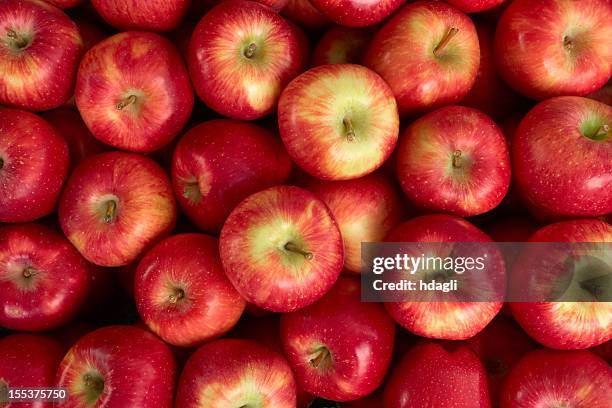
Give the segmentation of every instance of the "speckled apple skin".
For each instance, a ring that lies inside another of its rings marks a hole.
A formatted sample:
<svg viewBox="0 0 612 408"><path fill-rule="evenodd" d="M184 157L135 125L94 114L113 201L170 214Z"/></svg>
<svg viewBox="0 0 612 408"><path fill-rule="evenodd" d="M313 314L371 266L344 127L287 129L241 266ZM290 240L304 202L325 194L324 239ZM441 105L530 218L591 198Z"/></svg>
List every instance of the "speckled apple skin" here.
<svg viewBox="0 0 612 408"><path fill-rule="evenodd" d="M0 158L3 162L0 173L0 222L24 222L31 221L49 214L54 210L68 172L69 162L69 151L65 140L49 123L33 113L15 109L0 108Z"/></svg>
<svg viewBox="0 0 612 408"><path fill-rule="evenodd" d="M2 30L0 37L0 103L32 111L44 111L60 106L66 102L72 95L76 70L82 50L82 41L75 23L59 9L45 2L37 0L3 0L0 4L0 26ZM8 28L22 35L31 36L30 43L25 49L12 49L8 44L9 38L6 31Z"/></svg>
<svg viewBox="0 0 612 408"><path fill-rule="evenodd" d="M446 2L466 13L474 13L489 10L498 6L508 0L446 0Z"/></svg>
<svg viewBox="0 0 612 408"><path fill-rule="evenodd" d="M160 32L169 31L179 26L183 18L187 12L191 3L191 0L92 0L92 4L103 19L111 25L123 31L132 30L142 30Z"/></svg>
<svg viewBox="0 0 612 408"><path fill-rule="evenodd" d="M390 15L403 4L407 0L375 0L371 1L351 0L309 0L313 6L326 16L339 25L351 27L363 27L372 25L381 22Z"/></svg>

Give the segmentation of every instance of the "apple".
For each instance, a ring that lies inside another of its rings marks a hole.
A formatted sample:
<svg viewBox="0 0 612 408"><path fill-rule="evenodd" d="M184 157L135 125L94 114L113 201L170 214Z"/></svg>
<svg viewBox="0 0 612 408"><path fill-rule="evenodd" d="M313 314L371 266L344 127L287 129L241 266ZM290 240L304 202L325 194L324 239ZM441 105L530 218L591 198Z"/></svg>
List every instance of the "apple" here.
<svg viewBox="0 0 612 408"><path fill-rule="evenodd" d="M0 311L0 326L15 330L37 331L57 327L66 323L75 316L88 294L90 287L90 266L63 236L44 226L37 224L16 224L0 226Z"/></svg>
<svg viewBox="0 0 612 408"><path fill-rule="evenodd" d="M505 0L446 0L446 2L466 13L473 13L480 12L492 9L502 4Z"/></svg>
<svg viewBox="0 0 612 408"><path fill-rule="evenodd" d="M484 213L496 207L504 198L510 183L510 159L507 145L503 133L491 119L480 111L458 105L441 108L418 119L407 128L401 138L397 152L397 171L401 186L409 199L420 208L435 212L446 212L465 217Z"/></svg>
<svg viewBox="0 0 612 408"><path fill-rule="evenodd" d="M140 262L135 275L135 298L139 313L146 325L165 342L178 346L191 347L224 334L234 326L240 317L245 307L245 302L231 284L224 273L218 253L218 242L215 238L202 234L191 233L172 236L159 243L148 252Z"/></svg>
<svg viewBox="0 0 612 408"><path fill-rule="evenodd" d="M281 136L289 154L295 163L308 173L318 178L330 180L342 180L360 177L377 170L389 156L395 147L399 130L399 120L396 103L392 93L387 85L376 73L362 66L349 64L335 64L316 67L300 75L285 88L280 98L278 108L278 123Z"/></svg>
<svg viewBox="0 0 612 408"><path fill-rule="evenodd" d="M82 41L75 23L59 9L43 1L17 0L3 0L0 4L0 64L0 105L7 105L33 111L42 111L59 107L71 97L75 75L82 48Z"/></svg>
<svg viewBox="0 0 612 408"><path fill-rule="evenodd" d="M180 377L175 404L175 408L190 408L205 407L209 408L244 407L296 408L296 386L290 367L281 355L253 341L230 339L224 339L208 343L199 348L189 359Z"/></svg>
<svg viewBox="0 0 612 408"><path fill-rule="evenodd" d="M442 106L458 102L468 94L476 79L480 60L478 38L474 25L467 15L442 2L432 1L419 1L405 6L386 22L373 38L364 57L364 64L378 73L387 82L396 98L400 113L404 115L413 115Z"/></svg>
<svg viewBox="0 0 612 408"><path fill-rule="evenodd" d="M254 0L257 2L269 7L270 8L277 12L281 10L287 5L288 1L289 0Z"/></svg>
<svg viewBox="0 0 612 408"><path fill-rule="evenodd" d="M352 278L340 278L332 289L319 301L296 312L285 314L281 317L281 337L285 353L295 375L300 388L314 395L336 401L348 401L358 399L371 393L380 386L389 367L393 349L395 325L382 306L376 303L362 303L360 297L360 281Z"/></svg>
<svg viewBox="0 0 612 408"><path fill-rule="evenodd" d="M566 95L585 95L601 87L609 80L612 73L612 49L608 41L612 35L612 25L608 24L612 16L612 9L608 0L585 0L578 2L559 0L518 0L512 2L502 15L497 27L495 39L495 53L497 66L500 74L516 91L533 99L542 100L555 96Z"/></svg>
<svg viewBox="0 0 612 408"><path fill-rule="evenodd" d="M54 210L68 172L69 162L69 152L66 142L61 136L49 123L33 113L15 109L0 108L0 198L0 222L24 222L31 221L49 214Z"/></svg>
<svg viewBox="0 0 612 408"><path fill-rule="evenodd" d="M121 152L108 152L93 156L80 163L72 174L62 195L59 211L59 220L64 233L81 254L92 263L102 266L120 266L129 264L138 258L146 249L172 230L175 224L176 208L170 181L159 165L149 158L137 154Z"/></svg>
<svg viewBox="0 0 612 408"><path fill-rule="evenodd" d="M288 312L297 310L313 303L324 295L333 285L340 273L344 262L342 236L331 212L323 202L313 194L303 189L290 186L276 186L256 193L243 200L231 213L223 226L220 237L220 255L226 274L241 295L248 301L262 308L276 312Z"/></svg>
<svg viewBox="0 0 612 408"><path fill-rule="evenodd" d="M606 362L587 351L572 351L534 350L517 363L508 376L502 391L500 403L500 408L521 408L545 406L554 407L579 407L604 408L610 406L610 392L612 388L612 368Z"/></svg>
<svg viewBox="0 0 612 408"><path fill-rule="evenodd" d="M349 272L360 273L361 269L361 242L377 242L382 240L390 230L401 222L404 214L404 208L400 195L395 186L386 178L380 174L374 173L358 179L339 181L325 181L311 180L305 187L317 195L330 209L340 229L344 244L345 262L345 267Z"/></svg>
<svg viewBox="0 0 612 408"><path fill-rule="evenodd" d="M219 232L225 220L233 208L241 201L249 195L272 186L284 183L288 179L291 168L291 161L282 144L272 133L257 125L233 120L219 119L205 122L189 130L180 140L175 150L172 160L172 180L177 199L186 215L200 228L206 231Z"/></svg>
<svg viewBox="0 0 612 408"><path fill-rule="evenodd" d="M176 370L176 364L169 347L152 334L144 330L129 326L108 326L94 331L79 339L62 360L57 372L55 386L66 388L68 392L68 399L55 403L55 407L78 407L103 405L108 407L131 406L149 406L163 408L172 408Z"/></svg>
<svg viewBox="0 0 612 408"><path fill-rule="evenodd" d="M491 406L488 394L486 372L478 358L468 347L458 344L441 344L429 342L424 342L411 349L401 360L399 364L393 371L385 387L384 394L384 408L435 407L476 408L487 408Z"/></svg>
<svg viewBox="0 0 612 408"><path fill-rule="evenodd" d="M353 28L338 26L334 26L327 30L320 39L314 49L312 60L314 66L330 64L357 64L360 62L373 34L372 30L361 28Z"/></svg>
<svg viewBox="0 0 612 408"><path fill-rule="evenodd" d="M178 26L187 12L191 2L190 0L92 0L91 2L100 16L108 23L121 31L134 30L155 31L159 32L170 31Z"/></svg>
<svg viewBox="0 0 612 408"><path fill-rule="evenodd" d="M290 24L270 8L254 2L242 0L231 0L222 2L205 15L196 27L192 36L187 57L191 77L197 94L210 108L223 115L231 118L245 120L257 119L270 113L274 110L281 92L288 82L300 72L306 61L306 53L303 47L303 40L296 27Z"/></svg>
<svg viewBox="0 0 612 408"><path fill-rule="evenodd" d="M381 22L390 15L403 4L407 0L374 0L370 1L352 0L310 0L311 4L330 19L339 25L353 27L360 27L369 26Z"/></svg>
<svg viewBox="0 0 612 408"><path fill-rule="evenodd" d="M74 7L80 5L85 0L44 0L45 2L53 5L61 9L65 9Z"/></svg>
<svg viewBox="0 0 612 408"><path fill-rule="evenodd" d="M95 137L107 144L120 149L141 152L150 152L166 145L179 133L189 118L193 105L193 93L187 71L177 50L168 40L156 34L144 32L123 32L110 37L91 48L85 55L79 67L76 86L76 103L83 119Z"/></svg>
<svg viewBox="0 0 612 408"><path fill-rule="evenodd" d="M309 0L289 0L285 6L281 11L281 14L291 20L303 27L314 30L315 29L319 29L331 24L331 21L311 4Z"/></svg>
<svg viewBox="0 0 612 408"><path fill-rule="evenodd" d="M608 364L612 365L612 341L608 341L600 345L589 349L589 350L603 359L608 362Z"/></svg>
<svg viewBox="0 0 612 408"><path fill-rule="evenodd" d="M609 287L609 277L612 258L598 255L587 247L582 251L557 244L554 248L536 248L533 252L525 249L516 262L511 277L510 288L526 286L535 290L542 282L537 272L544 268L558 280L568 280L565 291L559 294L558 299L570 299L570 301L562 301L548 302L542 301L510 303L513 316L526 332L537 341L550 348L561 349L582 349L596 346L612 339L612 303L604 296ZM544 242L560 243L567 242L612 243L612 225L595 219L583 219L555 223L542 228L533 234L528 241L533 243ZM604 299L600 299L600 292L603 288ZM548 286L556 284L552 281Z"/></svg>
<svg viewBox="0 0 612 408"><path fill-rule="evenodd" d="M612 213L612 107L590 99L572 96L552 98L540 103L527 114L520 124L512 143L512 157L514 174L518 189L527 204L538 218L591 217Z"/></svg>
<svg viewBox="0 0 612 408"><path fill-rule="evenodd" d="M490 301L451 301L445 302L425 301L395 302L385 303L385 307L393 319L409 331L420 336L439 339L462 340L472 337L485 328L501 309L503 302L496 299ZM487 243L493 242L487 235L472 224L458 217L444 214L433 214L416 217L399 225L388 234L384 241L391 242L468 243L482 242ZM460 280L467 288L481 288L483 284L494 290L501 290L505 276L499 272L503 271L502 255L490 245L485 248L489 254L485 267L488 272L488 282L479 282L485 277L481 274L467 273L453 275L453 279ZM432 247L431 251L436 252L431 256L443 256L444 247ZM452 251L455 246L453 245L447 250Z"/></svg>
<svg viewBox="0 0 612 408"><path fill-rule="evenodd" d="M74 18L74 21L77 26L83 41L83 52L85 52L92 48L95 45L103 40L108 36L106 32L105 27L101 27L93 21L86 18L80 17L78 16Z"/></svg>
<svg viewBox="0 0 612 408"><path fill-rule="evenodd" d="M612 79L608 83L601 88L587 95L588 98L593 99L608 105L612 105Z"/></svg>

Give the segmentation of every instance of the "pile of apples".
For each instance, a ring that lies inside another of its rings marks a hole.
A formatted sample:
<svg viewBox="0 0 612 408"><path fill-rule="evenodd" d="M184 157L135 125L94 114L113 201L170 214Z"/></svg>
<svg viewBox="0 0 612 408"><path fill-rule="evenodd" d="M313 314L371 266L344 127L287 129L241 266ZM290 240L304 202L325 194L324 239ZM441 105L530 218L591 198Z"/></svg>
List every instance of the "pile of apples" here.
<svg viewBox="0 0 612 408"><path fill-rule="evenodd" d="M608 0L258 0L0 0L0 398L18 387L65 387L69 398L56 402L0 403L0 407L120 407L281 408L305 407L466 408L612 407L612 283L612 253L597 287L572 281L588 302L401 302L381 304L360 301L361 242L612 242L612 2Z"/></svg>

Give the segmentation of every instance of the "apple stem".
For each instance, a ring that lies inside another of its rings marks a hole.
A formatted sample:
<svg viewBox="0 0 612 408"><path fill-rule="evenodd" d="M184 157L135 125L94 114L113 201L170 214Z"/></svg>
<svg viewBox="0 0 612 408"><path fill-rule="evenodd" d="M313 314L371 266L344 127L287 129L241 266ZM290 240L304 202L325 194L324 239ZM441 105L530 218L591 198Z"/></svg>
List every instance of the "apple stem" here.
<svg viewBox="0 0 612 408"><path fill-rule="evenodd" d="M176 304L177 302L185 297L185 293L183 289L177 288L174 293L170 295L168 299L171 304Z"/></svg>
<svg viewBox="0 0 612 408"><path fill-rule="evenodd" d="M36 274L36 270L33 267L29 266L23 270L22 274L24 278L28 279L35 275Z"/></svg>
<svg viewBox="0 0 612 408"><path fill-rule="evenodd" d="M18 49L22 49L26 47L28 45L28 41L27 39L23 37L18 35L13 29L7 29L7 35L10 39L14 41L15 45Z"/></svg>
<svg viewBox="0 0 612 408"><path fill-rule="evenodd" d="M453 153L452 164L453 168L460 168L462 164L461 156L462 154L461 150L455 150Z"/></svg>
<svg viewBox="0 0 612 408"><path fill-rule="evenodd" d="M121 110L130 105L135 103L137 99L138 98L134 95L130 95L126 98L125 98L119 102L118 102L116 106L118 110Z"/></svg>
<svg viewBox="0 0 612 408"><path fill-rule="evenodd" d="M346 135L348 141L351 142L355 140L355 133L353 125L351 119L347 117L346 116L343 120L343 126L345 127Z"/></svg>
<svg viewBox="0 0 612 408"><path fill-rule="evenodd" d="M564 47L569 50L573 48L573 42L571 38L567 36L565 36L563 40Z"/></svg>
<svg viewBox="0 0 612 408"><path fill-rule="evenodd" d="M313 254L310 252L305 251L292 242L288 242L284 245L284 249L291 252L297 253L303 255L305 259L310 260L313 258Z"/></svg>
<svg viewBox="0 0 612 408"><path fill-rule="evenodd" d="M313 367L318 368L327 360L328 360L331 355L329 351L326 347L322 347L317 353L310 361Z"/></svg>
<svg viewBox="0 0 612 408"><path fill-rule="evenodd" d="M439 56L439 52L441 52L455 35L459 32L459 28L451 27L447 32L440 42L434 49L433 53L435 56Z"/></svg>
<svg viewBox="0 0 612 408"><path fill-rule="evenodd" d="M257 49L257 45L254 43L250 43L244 52L244 56L249 59L253 57Z"/></svg>
<svg viewBox="0 0 612 408"><path fill-rule="evenodd" d="M115 220L116 216L117 203L113 200L109 200L107 203L106 211L103 220L107 223L111 223Z"/></svg>
<svg viewBox="0 0 612 408"><path fill-rule="evenodd" d="M610 129L609 126L610 125L604 124L602 125L601 125L597 131L591 138L594 139L598 139L603 137L607 135Z"/></svg>

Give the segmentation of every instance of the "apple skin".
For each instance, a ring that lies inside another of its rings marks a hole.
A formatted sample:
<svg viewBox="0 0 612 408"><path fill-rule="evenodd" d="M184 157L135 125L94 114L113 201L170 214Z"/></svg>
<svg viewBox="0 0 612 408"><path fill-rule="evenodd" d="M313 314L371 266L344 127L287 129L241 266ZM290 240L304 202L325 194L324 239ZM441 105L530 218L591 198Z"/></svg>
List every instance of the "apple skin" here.
<svg viewBox="0 0 612 408"><path fill-rule="evenodd" d="M68 322L77 313L84 302L90 288L90 266L62 235L44 226L37 224L13 224L0 227L0 316L0 326L15 330L36 331L57 327Z"/></svg>
<svg viewBox="0 0 612 408"><path fill-rule="evenodd" d="M558 406L600 408L610 407L610 391L612 387L612 367L604 361L587 351L557 351L540 349L533 351L520 360L514 367L508 376L502 391L500 403L500 408L528 408L540 406Z"/></svg>
<svg viewBox="0 0 612 408"><path fill-rule="evenodd" d="M478 110L460 106L451 106L441 108L418 119L407 128L400 139L397 155L397 171L401 186L409 199L419 207L434 212L447 212L464 217L482 214L496 207L504 198L510 183L510 158L506 141L502 132L490 118Z"/></svg>
<svg viewBox="0 0 612 408"><path fill-rule="evenodd" d="M282 184L288 179L292 166L291 161L282 144L272 133L257 125L233 120L218 119L205 122L189 130L180 140L174 152L172 163L172 181L177 199L185 214L200 228L206 231L218 233L230 212L241 201L251 194L276 185Z"/></svg>
<svg viewBox="0 0 612 408"><path fill-rule="evenodd" d="M612 49L608 40L612 37L612 25L608 24L612 17L612 9L608 0L585 0L577 2L558 0L518 0L512 2L502 15L497 26L495 41L495 53L498 70L507 83L520 93L533 99L542 100L555 96L566 95L585 95L601 87L609 80L612 73ZM576 33L572 38L571 33Z"/></svg>
<svg viewBox="0 0 612 408"><path fill-rule="evenodd" d="M480 59L478 37L474 25L467 15L442 2L430 1L421 1L408 4L391 17L375 35L364 57L364 65L374 70L388 83L397 101L401 115L414 115L442 106L458 102L468 94L476 79ZM441 45L436 55L433 51Z"/></svg>
<svg viewBox="0 0 612 408"><path fill-rule="evenodd" d="M601 88L593 92L586 97L593 99L606 104L612 107L612 80L605 85Z"/></svg>
<svg viewBox="0 0 612 408"><path fill-rule="evenodd" d="M454 345L446 345L430 342L424 342L412 348L402 359L399 364L393 371L385 387L384 394L384 408L435 407L474 408L487 408L491 406L488 393L486 372L478 358L468 347L459 344ZM452 349L447 350L445 346Z"/></svg>
<svg viewBox="0 0 612 408"><path fill-rule="evenodd" d="M62 187L67 176L69 165L69 151L66 142L61 136L49 123L33 113L16 109L0 108L0 196L3 200L0 204L0 222L24 222L31 221L49 214L55 209Z"/></svg>
<svg viewBox="0 0 612 408"><path fill-rule="evenodd" d="M72 95L74 78L82 49L82 39L74 22L60 10L50 4L37 0L3 0L0 4L0 26L4 28L0 34L0 70L3 74L0 78L0 105L12 106L32 111L43 111L62 106Z"/></svg>
<svg viewBox="0 0 612 408"><path fill-rule="evenodd" d="M316 66L330 64L359 64L374 32L369 29L351 28L339 26L333 26L325 32L313 50L312 64Z"/></svg>
<svg viewBox="0 0 612 408"><path fill-rule="evenodd" d="M466 13L473 13L480 12L492 9L500 5L507 0L446 0L446 2Z"/></svg>
<svg viewBox="0 0 612 408"><path fill-rule="evenodd" d="M177 135L189 119L193 106L193 92L187 71L178 52L170 41L156 34L144 32L123 32L110 37L91 48L84 56L78 71L75 96L77 106L84 121L95 137L107 144L120 149L138 152L150 152L166 145Z"/></svg>
<svg viewBox="0 0 612 408"><path fill-rule="evenodd" d="M53 387L56 370L64 354L63 348L57 341L50 337L30 334L14 334L0 339L0 401L6 388L27 388L31 387L44 388ZM51 408L54 403L37 401L28 403L14 403L1 406L12 407L45 408Z"/></svg>
<svg viewBox="0 0 612 408"><path fill-rule="evenodd" d="M253 341L230 339L224 339L208 343L199 348L189 359L180 377L175 404L175 408L195 408L199 407L216 408L255 406L282 408L296 408L296 385L289 365L281 355Z"/></svg>
<svg viewBox="0 0 612 408"><path fill-rule="evenodd" d="M174 357L168 346L152 334L139 328L128 326L108 326L94 331L79 339L66 355L59 366L56 376L55 386L68 388L68 398L61 402L56 403L55 407L66 408L74 408L101 404L106 407L149 406L163 408L172 408L175 381L177 373Z"/></svg>
<svg viewBox="0 0 612 408"><path fill-rule="evenodd" d="M359 0L310 0L310 3L322 13L339 25L351 27L360 27L369 26L381 22L390 15L403 4L407 0L377 0L364 2Z"/></svg>
<svg viewBox="0 0 612 408"><path fill-rule="evenodd" d="M317 302L296 312L285 314L281 317L281 337L285 353L295 375L299 387L309 393L328 399L338 401L350 401L368 395L381 385L391 362L395 330L395 324L379 303L362 303L360 297L360 283L358 279L348 278L340 278L329 292Z"/></svg>
<svg viewBox="0 0 612 408"><path fill-rule="evenodd" d="M354 273L361 273L361 242L379 242L386 236L388 232L402 221L404 214L404 207L398 189L386 178L377 172L361 178L343 181L320 181L313 179L308 182L305 187L319 197L329 208L339 226L344 243L345 263L345 269Z"/></svg>
<svg viewBox="0 0 612 408"><path fill-rule="evenodd" d="M311 4L309 0L288 0L287 4L281 11L282 15L301 26L313 30L320 29L331 24L331 21Z"/></svg>
<svg viewBox="0 0 612 408"><path fill-rule="evenodd" d="M84 0L44 0L45 2L55 6L56 7L61 9L65 9L74 7L82 3L83 3Z"/></svg>
<svg viewBox="0 0 612 408"><path fill-rule="evenodd" d="M169 31L179 26L190 5L190 0L92 0L91 2L100 16L109 24L122 31L133 30L139 30L161 32Z"/></svg>
<svg viewBox="0 0 612 408"><path fill-rule="evenodd" d="M287 312L294 311L313 303L324 295L333 285L340 273L344 262L342 237L331 212L323 202L312 193L300 188L289 186L277 186L253 194L240 203L230 214L223 227L220 238L220 255L226 274L241 295L248 301L264 309L276 312Z"/></svg>
<svg viewBox="0 0 612 408"><path fill-rule="evenodd" d="M281 136L289 154L295 163L308 173L318 178L329 180L344 180L360 177L376 170L389 157L395 146L399 130L399 119L396 102L391 91L387 85L376 73L362 66L349 64L332 64L313 68L294 79L282 92L278 107L278 123Z"/></svg>
<svg viewBox="0 0 612 408"><path fill-rule="evenodd" d="M495 317L502 307L503 302L499 301L479 302L399 302L385 303L385 307L393 319L409 331L423 337L451 340L463 340L472 337L481 331ZM472 224L458 217L444 214L433 214L416 217L399 225L390 232L385 239L386 242L493 242L488 236Z"/></svg>
<svg viewBox="0 0 612 408"><path fill-rule="evenodd" d="M547 347L557 349L583 349L596 346L612 339L612 302L514 302L510 303L511 310L514 317L524 330L534 339ZM530 237L529 242L612 242L612 225L605 222L593 219L583 219L555 223L542 228L536 232ZM520 275L515 272L511 275L520 280ZM562 264L564 259L559 259Z"/></svg>
<svg viewBox="0 0 612 408"><path fill-rule="evenodd" d="M205 15L196 27L192 36L187 57L191 78L197 93L207 106L219 113L234 119L251 120L265 116L274 110L281 91L291 79L301 72L307 58L302 39L296 27L290 24L271 9L258 3L241 0L231 0L222 2Z"/></svg>
<svg viewBox="0 0 612 408"><path fill-rule="evenodd" d="M231 284L224 273L219 256L217 239L203 234L190 233L172 236L159 243L148 252L140 262L135 277L135 298L140 316L150 329L168 343L176 346L191 347L226 333L236 324L245 307L245 302Z"/></svg>
<svg viewBox="0 0 612 408"><path fill-rule="evenodd" d="M536 105L521 122L512 143L512 159L514 174L519 192L537 218L547 219L591 217L612 213L612 107L590 99L570 96L553 98ZM597 132L601 133L597 140L591 139Z"/></svg>
<svg viewBox="0 0 612 408"><path fill-rule="evenodd" d="M161 167L151 159L137 154L121 152L107 152L90 157L81 163L73 172L64 190L59 207L59 220L64 233L81 254L92 263L102 266L122 266L131 263L150 246L173 229L176 219L176 207L171 184Z"/></svg>

